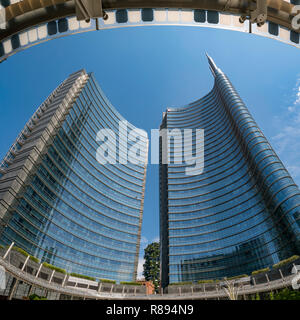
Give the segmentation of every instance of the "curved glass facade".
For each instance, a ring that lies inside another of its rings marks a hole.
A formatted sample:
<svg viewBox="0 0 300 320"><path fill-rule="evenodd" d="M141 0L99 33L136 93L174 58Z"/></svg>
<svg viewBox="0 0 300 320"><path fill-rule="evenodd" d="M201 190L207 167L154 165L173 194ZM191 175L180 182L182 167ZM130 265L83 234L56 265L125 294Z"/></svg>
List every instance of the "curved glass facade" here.
<svg viewBox="0 0 300 320"><path fill-rule="evenodd" d="M136 277L142 218L148 142L146 137L142 143L145 161L139 164L121 163L101 165L95 157L100 144L96 138L99 130L108 128L110 133L115 136L116 146L109 145L110 149L115 149L120 157L132 146L133 142L127 141L127 132L119 132L119 121L126 121L107 100L92 74L81 71L72 75L46 100L40 113L40 118L36 119L22 141L22 145L7 165L0 179L0 198L3 227L0 236L0 242L7 245L14 241L16 245L22 248L39 259L72 272L99 278L111 279L119 281L133 281ZM127 122L127 131L136 128ZM20 188L14 188L15 183L20 183ZM45 143L41 146L45 137Z"/></svg>
<svg viewBox="0 0 300 320"><path fill-rule="evenodd" d="M201 99L182 108L174 109L167 109L160 129L204 129L204 172L199 175L185 175L186 164L163 164L161 157L160 172L160 216L162 285L184 281L195 281L203 279L216 279L250 273L255 270L271 266L281 260L300 253L300 193L299 189L270 145L225 74L209 59L210 66L216 81L211 92ZM169 149L173 157L175 151L171 148L177 143L174 138ZM195 139L190 147L195 152Z"/></svg>

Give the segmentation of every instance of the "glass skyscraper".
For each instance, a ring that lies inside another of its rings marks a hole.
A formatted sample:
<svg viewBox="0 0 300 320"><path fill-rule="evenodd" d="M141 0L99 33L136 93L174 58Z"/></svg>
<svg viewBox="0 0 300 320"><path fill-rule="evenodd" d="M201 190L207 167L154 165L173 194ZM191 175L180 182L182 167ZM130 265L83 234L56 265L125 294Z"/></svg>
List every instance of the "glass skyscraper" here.
<svg viewBox="0 0 300 320"><path fill-rule="evenodd" d="M54 91L38 109L20 134L2 162L0 168L0 243L5 246L13 242L19 247L41 260L71 272L102 279L110 279L118 281L134 281L136 277L141 232L148 144L147 138L141 141L143 161L135 164L125 162L126 152L134 143L127 140L127 133L136 128L124 119L109 102L98 85L93 75L81 70L71 75ZM114 149L122 161L116 163L100 164L96 155L102 142L97 137L99 130L108 128L114 138L107 155ZM119 131L120 120L127 123L127 131Z"/></svg>
<svg viewBox="0 0 300 320"><path fill-rule="evenodd" d="M176 140L176 133L171 137L168 152L171 160L168 164L163 162L163 147L167 142L161 137L160 146L160 228L161 250L161 269L162 283L164 287L171 283L228 277L245 274L249 275L252 271L271 266L281 260L300 253L300 193L299 189L261 131L226 75L217 67L212 59L208 57L210 67L215 80L213 90L202 98L181 108L170 108L164 114L160 130L180 129L178 135L185 129L193 129L193 139L190 147L195 153L195 129L199 128L204 129L204 170L202 174L194 175L187 175L184 170L193 165L174 163Z"/></svg>

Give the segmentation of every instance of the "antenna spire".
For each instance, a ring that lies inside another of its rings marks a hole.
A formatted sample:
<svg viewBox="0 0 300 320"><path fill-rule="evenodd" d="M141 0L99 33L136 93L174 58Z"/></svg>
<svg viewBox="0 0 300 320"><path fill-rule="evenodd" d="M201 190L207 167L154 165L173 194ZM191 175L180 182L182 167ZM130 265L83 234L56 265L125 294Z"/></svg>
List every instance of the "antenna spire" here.
<svg viewBox="0 0 300 320"><path fill-rule="evenodd" d="M214 76L218 76L216 75L219 74L221 71L217 66L212 58L206 53L207 58L209 63L210 68Z"/></svg>

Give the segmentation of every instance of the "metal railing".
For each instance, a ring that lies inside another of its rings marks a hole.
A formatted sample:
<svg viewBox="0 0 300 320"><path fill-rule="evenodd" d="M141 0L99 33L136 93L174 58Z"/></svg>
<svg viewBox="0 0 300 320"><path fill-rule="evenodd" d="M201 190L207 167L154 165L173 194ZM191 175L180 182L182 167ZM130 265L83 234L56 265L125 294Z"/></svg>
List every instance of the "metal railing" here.
<svg viewBox="0 0 300 320"><path fill-rule="evenodd" d="M121 293L113 292L114 287L119 285L103 283L99 282L97 287L93 289L89 288L81 288L77 286L70 286L68 275L64 275L64 278L61 284L53 282L55 271L53 270L51 274L50 280L40 279L39 274L42 268L42 263L35 275L26 272L26 264L30 258L22 258L26 261L21 263L22 267L18 267L12 264L9 258L14 244L12 244L7 250L5 254L0 259L0 264L6 271L9 274L19 281L22 281L35 287L37 287L61 294L73 297L79 297L85 299L116 299L159 300L178 300L197 299L201 300L212 299L229 299L226 282L221 282L215 285L215 288L210 287L211 290L207 290L208 286L203 285L203 291L197 291L192 289L196 287L191 286L191 291L183 292L186 287L178 285L178 292L163 294L158 294L148 295L145 293L142 294L135 289L132 293L125 292L124 287ZM282 278L258 284L250 284L248 281L246 285L240 280L229 282L237 287L236 291L237 297L244 297L258 293L269 292L290 287L295 274L291 274L287 276L283 276L281 272ZM106 286L106 292L100 290L102 286ZM95 285L97 282L90 281ZM79 277L77 282L81 283ZM73 282L75 277L71 277Z"/></svg>

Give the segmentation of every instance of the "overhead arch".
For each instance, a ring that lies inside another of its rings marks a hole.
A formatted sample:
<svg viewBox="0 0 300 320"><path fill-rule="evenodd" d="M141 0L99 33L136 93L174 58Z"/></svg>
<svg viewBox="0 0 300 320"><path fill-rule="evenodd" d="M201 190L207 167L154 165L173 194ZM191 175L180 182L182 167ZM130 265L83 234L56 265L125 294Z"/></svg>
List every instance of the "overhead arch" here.
<svg viewBox="0 0 300 320"><path fill-rule="evenodd" d="M299 30L292 29L292 21L297 13L293 12L294 5L300 4L300 0L267 0L268 10L267 22L259 28L256 24L250 24L248 19L242 25L239 21L240 15L248 15L256 2L252 0L180 0L176 1L170 0L114 0L102 0L103 8L108 15L108 19L104 20L100 18L92 19L88 22L84 21L77 21L75 14L75 4L74 0L69 1L63 0L0 0L2 17L5 17L5 28L0 29L0 62L20 51L45 41L77 33L112 28L145 26L166 25L207 27L233 30L243 32L248 32L282 41L300 48Z"/></svg>

